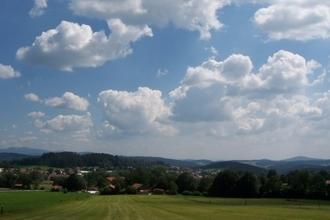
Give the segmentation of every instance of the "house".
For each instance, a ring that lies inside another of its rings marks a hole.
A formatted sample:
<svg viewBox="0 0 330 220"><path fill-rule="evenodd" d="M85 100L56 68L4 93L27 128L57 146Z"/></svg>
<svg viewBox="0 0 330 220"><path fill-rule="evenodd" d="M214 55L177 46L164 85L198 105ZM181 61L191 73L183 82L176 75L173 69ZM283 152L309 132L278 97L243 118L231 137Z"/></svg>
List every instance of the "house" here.
<svg viewBox="0 0 330 220"><path fill-rule="evenodd" d="M143 185L143 184L138 183L134 183L134 185L133 183L131 187L136 190L138 191Z"/></svg>
<svg viewBox="0 0 330 220"><path fill-rule="evenodd" d="M154 188L152 191L152 194L158 195L162 195L165 194L165 190L163 189L158 188Z"/></svg>
<svg viewBox="0 0 330 220"><path fill-rule="evenodd" d="M57 192L62 190L64 188L62 186L58 185L53 185L51 189L51 191Z"/></svg>
<svg viewBox="0 0 330 220"><path fill-rule="evenodd" d="M108 182L109 183L113 183L116 179L116 177L112 176L108 176L110 177L106 177L106 178Z"/></svg>
<svg viewBox="0 0 330 220"><path fill-rule="evenodd" d="M110 176L112 177L107 177L106 179L108 183L109 188L113 189L113 190L117 187L114 185L116 178L117 177Z"/></svg>
<svg viewBox="0 0 330 220"><path fill-rule="evenodd" d="M16 183L14 186L15 189L23 189L24 188L23 184L19 183Z"/></svg>
<svg viewBox="0 0 330 220"><path fill-rule="evenodd" d="M148 188L143 188L143 187L139 189L138 194L146 195L150 195L152 191L152 190Z"/></svg>
<svg viewBox="0 0 330 220"><path fill-rule="evenodd" d="M54 172L48 175L48 180L49 180L53 181L54 179L62 177L62 178L66 178L70 176L65 174L59 174Z"/></svg>

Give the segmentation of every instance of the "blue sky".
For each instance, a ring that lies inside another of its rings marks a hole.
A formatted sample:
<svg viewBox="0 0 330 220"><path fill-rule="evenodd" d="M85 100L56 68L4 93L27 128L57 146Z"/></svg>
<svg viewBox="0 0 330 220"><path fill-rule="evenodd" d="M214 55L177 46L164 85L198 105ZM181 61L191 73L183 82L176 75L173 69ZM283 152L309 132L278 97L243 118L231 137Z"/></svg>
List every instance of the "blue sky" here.
<svg viewBox="0 0 330 220"><path fill-rule="evenodd" d="M329 77L330 25L329 26L330 2L317 0L309 1L301 0L283 1L195 0L183 1L165 0L157 2L146 0L126 0L122 2L114 0L69 0L41 0L31 1L5 0L0 3L0 24L3 30L0 36L0 147L23 146L37 147L50 150L99 151L124 155L145 155L181 158L238 159L265 158L278 159L298 155L321 157L330 157L329 141L330 107Z"/></svg>

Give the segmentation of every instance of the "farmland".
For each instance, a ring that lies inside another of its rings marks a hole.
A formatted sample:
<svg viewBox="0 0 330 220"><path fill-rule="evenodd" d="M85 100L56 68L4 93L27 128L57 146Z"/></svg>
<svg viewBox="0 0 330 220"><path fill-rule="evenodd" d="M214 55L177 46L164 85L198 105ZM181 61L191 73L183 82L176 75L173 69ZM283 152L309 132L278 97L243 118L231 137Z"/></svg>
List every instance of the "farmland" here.
<svg viewBox="0 0 330 220"><path fill-rule="evenodd" d="M145 220L152 219L177 219L181 220L188 219L219 219L234 220L239 219L250 220L289 220L293 219L306 220L330 219L330 203L326 202L307 201L299 200L265 199L219 199L200 197L178 196L130 196L126 195L108 196L91 196L81 193L69 193L65 194L61 193L31 192L4 192L0 194L0 202L4 207L4 214L0 219L12 220L25 219L23 220L77 219L82 220L86 219L90 220L109 219Z"/></svg>

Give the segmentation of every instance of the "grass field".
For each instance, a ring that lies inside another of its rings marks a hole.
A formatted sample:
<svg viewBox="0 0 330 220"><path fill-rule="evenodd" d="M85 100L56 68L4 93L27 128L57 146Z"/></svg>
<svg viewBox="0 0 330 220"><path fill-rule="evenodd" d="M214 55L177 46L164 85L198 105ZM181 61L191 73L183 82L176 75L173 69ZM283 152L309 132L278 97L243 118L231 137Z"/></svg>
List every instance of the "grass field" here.
<svg viewBox="0 0 330 220"><path fill-rule="evenodd" d="M19 192L15 193L0 193L0 202L5 206L5 213L0 219L17 220L70 220L100 220L104 219L119 220L189 220L187 219L198 220L220 219L229 220L321 220L330 219L330 204L326 202L304 201L268 200L263 199L259 200L255 199L251 200L235 199L214 199L198 197L170 196L89 196L85 194L71 194L36 192Z"/></svg>

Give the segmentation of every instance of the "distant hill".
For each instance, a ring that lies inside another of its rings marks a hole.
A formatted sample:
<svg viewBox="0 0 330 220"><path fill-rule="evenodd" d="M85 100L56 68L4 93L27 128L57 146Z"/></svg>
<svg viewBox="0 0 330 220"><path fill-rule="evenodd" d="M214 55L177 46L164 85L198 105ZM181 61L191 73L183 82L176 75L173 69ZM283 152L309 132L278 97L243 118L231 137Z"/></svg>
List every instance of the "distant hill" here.
<svg viewBox="0 0 330 220"><path fill-rule="evenodd" d="M144 166L151 165L151 163L147 161L139 160L133 158L101 153L95 153L83 154L72 152L54 152L50 153L46 153L40 156L31 156L27 158L23 158L22 160L17 160L12 162L13 164L20 165L40 165L45 166L62 168L71 167L71 168L78 167L93 167L112 168L129 167Z"/></svg>
<svg viewBox="0 0 330 220"><path fill-rule="evenodd" d="M136 160L149 162L154 163L162 164L170 166L184 167L191 168L197 167L204 166L213 162L209 160L180 160L172 159L157 157L129 157Z"/></svg>
<svg viewBox="0 0 330 220"><path fill-rule="evenodd" d="M253 166L259 167L265 169L270 169L273 165L280 161L274 161L266 159L262 159L260 160L239 160L235 162L237 162L250 165Z"/></svg>
<svg viewBox="0 0 330 220"><path fill-rule="evenodd" d="M258 174L266 173L267 172L266 169L254 166L247 164L242 163L235 161L223 161L219 162L214 162L200 168L205 169L213 169L226 170L241 171L246 172L250 172Z"/></svg>
<svg viewBox="0 0 330 220"><path fill-rule="evenodd" d="M318 159L309 157L301 156L298 156L290 158L283 160L286 161L292 161L290 162L295 161L309 161L316 160L320 160L322 159Z"/></svg>
<svg viewBox="0 0 330 220"><path fill-rule="evenodd" d="M319 160L313 159L315 160L302 160L284 161L280 161L274 164L274 165L268 168L273 169L274 169L281 173L286 173L293 170L313 170L317 171L322 170L330 170L330 160Z"/></svg>
<svg viewBox="0 0 330 220"><path fill-rule="evenodd" d="M0 149L0 153L10 153L26 155L37 156L41 155L48 152L48 151L40 149L35 148L23 147L10 147L8 148Z"/></svg>
<svg viewBox="0 0 330 220"><path fill-rule="evenodd" d="M314 171L323 170L330 170L330 160L326 160L313 158L305 157L295 157L289 159L277 161L267 160L248 160L238 161L241 163L259 167L265 169L269 169L267 170L273 169L279 172L280 173L287 173L294 170L316 170Z"/></svg>
<svg viewBox="0 0 330 220"><path fill-rule="evenodd" d="M175 166L179 167L188 168L217 169L221 170L226 169L255 172L253 173L264 173L272 169L276 170L280 173L287 173L294 170L312 170L316 171L323 170L330 170L330 160L319 159L300 156L278 161L265 159L259 160L216 161L218 162L207 160L185 160L171 159L159 157L134 157L118 156L102 153L95 153L83 152L79 153L69 152L64 152L50 153L44 150L26 147L10 147L12 148L0 149L0 162L16 161L14 163L21 165L42 165L56 167L72 167L87 166L110 167L144 166L153 165Z"/></svg>
<svg viewBox="0 0 330 220"><path fill-rule="evenodd" d="M14 153L0 153L0 162L5 162L6 160L6 162L14 160L18 160L29 157L29 155L18 154Z"/></svg>

